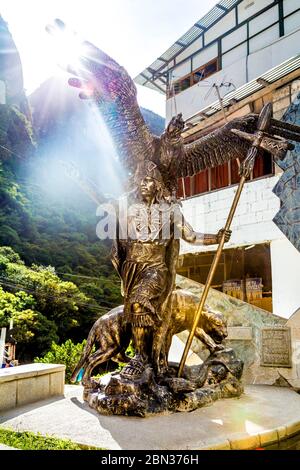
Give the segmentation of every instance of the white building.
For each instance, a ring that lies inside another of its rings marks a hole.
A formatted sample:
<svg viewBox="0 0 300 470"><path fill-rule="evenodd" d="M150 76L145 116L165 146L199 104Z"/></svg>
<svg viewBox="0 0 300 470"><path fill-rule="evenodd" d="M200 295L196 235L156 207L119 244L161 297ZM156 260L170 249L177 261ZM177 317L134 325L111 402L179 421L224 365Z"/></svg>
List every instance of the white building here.
<svg viewBox="0 0 300 470"><path fill-rule="evenodd" d="M191 142L224 123L224 114L221 108L222 103L227 120L253 112L258 112L267 101L273 101L274 116L279 119L300 90L300 0L222 0L152 64L134 80L138 83L166 94L166 117L168 122L173 115L182 112L187 125L183 135L186 142ZM222 290L223 282L234 279L262 278L264 298L254 300L249 291L248 301L287 318L300 306L300 254L286 238L272 221L281 203L271 191L280 177L280 171L269 158L257 161L250 181L245 186L232 226L233 235L225 250L214 281L214 286ZM180 182L180 194L183 198L183 206L186 217L198 231L215 232L224 225L234 194L238 180L237 163L233 161L220 167L206 171ZM211 246L200 249L183 243L179 272L204 283L214 254ZM219 91L222 98L221 103L216 92Z"/></svg>
<svg viewBox="0 0 300 470"><path fill-rule="evenodd" d="M1 80L0 81L0 104L6 104L6 89L5 82Z"/></svg>

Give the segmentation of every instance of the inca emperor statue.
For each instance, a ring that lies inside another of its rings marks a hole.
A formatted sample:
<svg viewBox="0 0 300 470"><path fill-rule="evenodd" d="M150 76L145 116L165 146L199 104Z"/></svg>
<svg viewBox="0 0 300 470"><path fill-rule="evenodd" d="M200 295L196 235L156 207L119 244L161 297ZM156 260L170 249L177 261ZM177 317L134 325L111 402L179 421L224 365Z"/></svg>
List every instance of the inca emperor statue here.
<svg viewBox="0 0 300 470"><path fill-rule="evenodd" d="M84 41L79 66L70 66L67 70L76 76L69 79L69 84L80 89L80 98L92 100L97 107L112 137L119 160L127 175L127 210L124 230L124 217L117 212L116 232L113 245L112 261L122 281L124 297L124 305L116 323L116 312L109 312L101 348L88 359L88 349L79 364L89 364L86 369L90 372L84 376L85 397L94 408L103 413L130 414L142 416L152 412L170 410L183 410L183 403L196 403L201 407L209 394L212 400L222 396L237 396L243 391L239 381L243 366L234 353L201 333L200 337L209 348L211 355L197 371L185 371L183 378L177 378L167 361L167 353L174 325L174 309L185 311L184 301L174 304L175 273L180 239L196 244L216 244L220 241L228 242L231 231L223 228L216 234L203 234L195 231L182 215L180 204L176 199L178 178L193 175L203 170L220 165L231 159L239 158L241 162L240 173L246 178L253 166L254 159L250 149L254 145L280 159L284 158L288 149L292 148L289 140L300 139L296 129L285 130L281 122L270 119L261 131L259 117L253 114L235 120L203 137L193 144L185 145L181 136L185 125L181 115L174 117L160 137L152 135L145 123L138 105L136 87L125 69L110 57L90 43ZM96 382L90 378L93 366L122 351L122 331L132 339L135 354L120 373L112 374L107 380ZM57 19L53 26L47 26L50 33L65 32L65 25Z"/></svg>

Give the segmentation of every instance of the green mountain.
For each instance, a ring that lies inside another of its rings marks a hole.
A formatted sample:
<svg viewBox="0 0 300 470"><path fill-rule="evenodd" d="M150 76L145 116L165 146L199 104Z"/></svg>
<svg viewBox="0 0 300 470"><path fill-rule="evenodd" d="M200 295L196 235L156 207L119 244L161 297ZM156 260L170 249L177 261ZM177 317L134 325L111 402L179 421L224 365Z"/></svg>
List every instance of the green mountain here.
<svg viewBox="0 0 300 470"><path fill-rule="evenodd" d="M100 241L96 235L97 216L95 204L89 197L65 172L65 163L74 165L96 190L117 194L121 192L123 175L114 152L112 144L99 115L95 115L93 108L79 100L76 93L66 85L66 80L49 79L27 99L24 92L20 57L5 23L0 16L0 326L6 326L12 316L18 329L19 353L21 357L29 359L46 351L52 339L59 342L69 338L78 341L84 338L95 318L105 311L121 303L119 278L114 271L110 259L110 241ZM153 133L161 133L165 124L162 118L147 110L142 110Z"/></svg>

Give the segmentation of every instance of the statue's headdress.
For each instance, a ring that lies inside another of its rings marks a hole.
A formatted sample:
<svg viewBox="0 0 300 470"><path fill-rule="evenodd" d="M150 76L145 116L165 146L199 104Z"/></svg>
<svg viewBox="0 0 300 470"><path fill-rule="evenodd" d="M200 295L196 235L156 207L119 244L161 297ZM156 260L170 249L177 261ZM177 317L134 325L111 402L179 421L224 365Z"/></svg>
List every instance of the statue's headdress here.
<svg viewBox="0 0 300 470"><path fill-rule="evenodd" d="M163 185L163 179L161 174L156 164L153 162L149 160L145 160L145 161L140 163L135 174L135 183L139 184L142 179L146 177L150 177L154 179L158 184Z"/></svg>
<svg viewBox="0 0 300 470"><path fill-rule="evenodd" d="M142 180L146 177L149 177L155 180L158 194L156 199L160 199L164 193L164 182L161 173L158 168L158 166L153 162L149 160L145 160L139 164L136 172L134 178L135 185L139 185Z"/></svg>

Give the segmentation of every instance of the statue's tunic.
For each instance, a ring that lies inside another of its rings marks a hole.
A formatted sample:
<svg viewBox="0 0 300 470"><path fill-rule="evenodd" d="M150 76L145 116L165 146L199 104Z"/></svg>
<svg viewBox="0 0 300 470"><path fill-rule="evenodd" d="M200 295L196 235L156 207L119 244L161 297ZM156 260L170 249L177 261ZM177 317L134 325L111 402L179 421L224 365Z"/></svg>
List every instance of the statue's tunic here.
<svg viewBox="0 0 300 470"><path fill-rule="evenodd" d="M168 274L168 270L165 259L166 246L159 244L136 241L129 244L127 252L127 258L123 265L122 272L123 283L125 299L125 314L128 320L135 326L153 326L153 324L159 325L162 321L161 312L161 308L168 294L167 284ZM143 312L137 313L132 311L132 304L139 303L143 308Z"/></svg>
<svg viewBox="0 0 300 470"><path fill-rule="evenodd" d="M124 296L124 311L128 322L135 326L158 326L162 323L164 310L169 296L173 289L175 276L175 262L179 249L179 241L174 238L174 210L178 211L179 205L164 202L159 204L153 204L149 206L143 203L133 204L128 211L128 239L119 241L118 252L114 249L113 256L113 261L122 279ZM132 308L135 303L139 303L142 308L137 312Z"/></svg>

